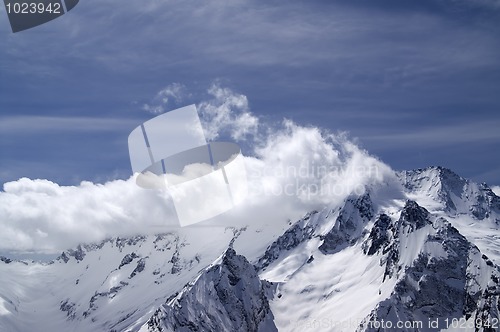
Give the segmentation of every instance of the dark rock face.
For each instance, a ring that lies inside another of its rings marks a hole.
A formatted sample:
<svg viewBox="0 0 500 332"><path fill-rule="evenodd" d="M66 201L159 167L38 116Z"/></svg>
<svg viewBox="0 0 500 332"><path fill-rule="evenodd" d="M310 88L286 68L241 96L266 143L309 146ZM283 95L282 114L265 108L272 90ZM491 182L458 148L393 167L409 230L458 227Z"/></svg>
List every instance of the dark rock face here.
<svg viewBox="0 0 500 332"><path fill-rule="evenodd" d="M138 260L136 268L133 271L129 277L129 279L133 278L136 275L144 270L146 265L146 261L147 257L143 257Z"/></svg>
<svg viewBox="0 0 500 332"><path fill-rule="evenodd" d="M66 312L66 313L68 320L72 320L75 319L76 315L76 310L75 308L76 304L74 303L69 301L69 299L68 299L64 301L61 301L60 308L61 311Z"/></svg>
<svg viewBox="0 0 500 332"><path fill-rule="evenodd" d="M381 214L377 219L374 224L371 230L367 240L363 245L363 249L365 254L369 255L373 255L377 252L389 245L392 238L392 221L390 217L385 214ZM385 251L382 252L385 253Z"/></svg>
<svg viewBox="0 0 500 332"><path fill-rule="evenodd" d="M84 258L86 254L82 246L83 245L78 245L76 249L72 249L68 250L68 255L73 257L78 261L82 261Z"/></svg>
<svg viewBox="0 0 500 332"><path fill-rule="evenodd" d="M120 269L122 267L126 265L131 263L134 259L140 257L134 252L130 254L126 254L122 260L118 268Z"/></svg>
<svg viewBox="0 0 500 332"><path fill-rule="evenodd" d="M275 260L283 253L297 247L299 245L305 241L311 239L314 231L314 227L303 223L307 221L318 212L314 211L309 213L297 223L287 230L284 234L279 237L267 248L265 253L259 260L256 265L258 269L264 269Z"/></svg>
<svg viewBox="0 0 500 332"><path fill-rule="evenodd" d="M474 202L470 209L471 214L478 219L482 220L489 217L492 212L500 215L500 198L484 183L479 185L480 190L476 194L474 198Z"/></svg>
<svg viewBox="0 0 500 332"><path fill-rule="evenodd" d="M370 232L370 234L367 239L362 245L364 253L368 255L373 255L378 252L384 255L380 260L381 265L385 265L384 280L391 277L402 268L398 263L401 255L400 240L401 235L405 237L414 232L426 226L432 225L429 212L425 208L421 207L414 201L408 200L405 206L401 212L400 217L395 223L386 215L380 215Z"/></svg>
<svg viewBox="0 0 500 332"><path fill-rule="evenodd" d="M442 190L440 194L442 198L446 203L447 209L456 209L455 203L454 203L452 198L452 194L457 197L460 198L462 195L467 182L466 180L447 168L440 167L436 167L439 173L442 185Z"/></svg>
<svg viewBox="0 0 500 332"><path fill-rule="evenodd" d="M358 198L349 198L342 209L332 229L325 235L323 243L319 248L320 251L325 254L333 254L345 248L360 238L363 229L366 223L373 218L374 213L371 199L368 193Z"/></svg>
<svg viewBox="0 0 500 332"><path fill-rule="evenodd" d="M237 255L233 249L229 248L223 256L220 264L210 267L192 284L185 287L177 297L160 307L150 319L147 324L149 331L277 331L273 321L273 316L266 295L268 284L259 280L256 270L243 256Z"/></svg>
<svg viewBox="0 0 500 332"><path fill-rule="evenodd" d="M0 256L0 261L5 262L3 263L8 264L12 262L12 260L6 257L2 256Z"/></svg>
<svg viewBox="0 0 500 332"><path fill-rule="evenodd" d="M145 241L147 237L139 235L139 236L130 237L126 238L122 238L118 237L115 242L116 247L119 248L120 252L125 246L132 246Z"/></svg>
<svg viewBox="0 0 500 332"><path fill-rule="evenodd" d="M382 254L381 264L386 264L384 279L393 278L398 272L398 280L390 296L378 304L368 317L363 320L357 331L391 331L391 328L380 328L380 321L420 321L427 325L430 320L438 319L440 325L438 330L446 327L444 319L458 319L464 316L491 322L499 317L498 309L500 289L498 268L446 220L438 219L433 225L429 219L429 213L414 202L408 201L398 221L392 224L387 216L381 215L377 220L364 246L365 253L371 255L378 253ZM427 226L429 233L426 237L421 250L416 257L408 266L400 261L400 257L408 256L407 248L400 246L402 237L409 237L410 241L413 232ZM401 328L400 331L420 331L421 328ZM491 276L487 284L483 283L485 273ZM486 329L478 329L478 331L489 331Z"/></svg>
<svg viewBox="0 0 500 332"><path fill-rule="evenodd" d="M182 268L180 265L180 260L179 256L180 256L178 247L176 247L176 249L173 254L170 260L171 264L172 262L171 274L175 274L180 272L181 270L182 272Z"/></svg>
<svg viewBox="0 0 500 332"><path fill-rule="evenodd" d="M428 225L432 223L429 219L429 212L425 208L421 207L414 201L408 200L405 206L402 211L397 225L401 228L409 228L408 232L412 232Z"/></svg>
<svg viewBox="0 0 500 332"><path fill-rule="evenodd" d="M117 286L112 287L109 291L105 292L95 292L95 293L91 298L89 302L89 306L87 310L83 312L83 317L88 317L93 311L97 310L99 306L98 302L103 300L104 299L113 299L119 292L122 288L127 286L130 285L126 282L120 281L119 285Z"/></svg>
<svg viewBox="0 0 500 332"><path fill-rule="evenodd" d="M67 263L69 260L70 259L66 253L67 252L63 252L57 259L57 260L61 260L65 262L63 263Z"/></svg>

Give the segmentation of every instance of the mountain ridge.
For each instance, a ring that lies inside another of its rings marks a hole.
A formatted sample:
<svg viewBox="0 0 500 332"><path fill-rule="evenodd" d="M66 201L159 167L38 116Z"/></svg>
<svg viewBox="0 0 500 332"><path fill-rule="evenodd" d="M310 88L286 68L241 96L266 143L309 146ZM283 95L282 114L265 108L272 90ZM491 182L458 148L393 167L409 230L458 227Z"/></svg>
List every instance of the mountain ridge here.
<svg viewBox="0 0 500 332"><path fill-rule="evenodd" d="M347 196L341 204L328 205L309 213L264 240L259 237L260 228L250 225L241 228L185 229L153 235L110 238L94 244L82 244L65 251L56 259L47 263L28 262L2 258L0 279L2 285L14 285L23 275L34 274L41 280L27 279L24 295L6 287L0 288L0 327L8 331L24 331L33 328L25 317L47 316L53 319L44 323L47 329L70 328L75 331L118 331L197 330L217 329L225 332L238 328L250 331L300 331L310 328L332 331L375 331L374 324L383 321L421 322L425 325L437 318L442 327L446 318L471 324L482 322L470 330L487 331L499 316L500 247L496 245L500 200L487 185L473 183L444 168L429 168L396 173L402 184L404 198L383 196L374 188L367 188L363 194ZM221 316L206 313L202 321L195 313L202 314L203 308L213 308L214 312L226 312ZM247 238L253 239L266 250L255 251ZM402 331L438 331L432 328L423 326ZM352 322L348 329L341 329L341 323ZM450 294L439 299L435 294ZM361 296L366 299L359 305Z"/></svg>

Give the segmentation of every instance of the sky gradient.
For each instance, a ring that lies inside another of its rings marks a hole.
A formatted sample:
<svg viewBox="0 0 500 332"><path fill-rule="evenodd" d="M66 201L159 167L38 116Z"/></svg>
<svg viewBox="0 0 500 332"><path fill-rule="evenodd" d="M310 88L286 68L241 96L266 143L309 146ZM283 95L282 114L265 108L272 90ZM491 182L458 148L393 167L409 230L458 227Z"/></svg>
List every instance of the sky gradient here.
<svg viewBox="0 0 500 332"><path fill-rule="evenodd" d="M11 33L4 7L0 13L0 184L23 177L47 179L65 185L74 185L83 180L98 182L128 178L131 173L126 139L131 130L160 111L166 111L193 103L203 103L215 98L209 91L215 84L247 97L250 112L269 123L290 119L302 125L318 126L333 131L346 131L362 147L395 169L411 169L433 165L448 167L464 177L494 185L500 185L500 2L495 0L417 1L393 0L371 1L212 1L148 0L132 2L113 0L82 0L71 12L47 24L16 34Z"/></svg>

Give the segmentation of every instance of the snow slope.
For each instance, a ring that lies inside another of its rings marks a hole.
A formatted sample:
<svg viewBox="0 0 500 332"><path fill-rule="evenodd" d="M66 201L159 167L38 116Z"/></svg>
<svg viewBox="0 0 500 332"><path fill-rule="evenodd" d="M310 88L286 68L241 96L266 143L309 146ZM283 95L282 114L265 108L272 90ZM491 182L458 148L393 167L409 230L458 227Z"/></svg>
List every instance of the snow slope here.
<svg viewBox="0 0 500 332"><path fill-rule="evenodd" d="M498 232L500 220L500 199L484 184L475 184L440 166L397 173L400 183L387 183L367 187L364 193L348 195L341 203L333 203L313 211L304 211L304 217L292 222L262 220L232 228L216 226L184 228L155 235L108 239L100 243L84 244L63 253L53 262L18 261L3 257L0 261L0 331L327 331L427 331L452 330L459 321L465 328L456 331L495 331L499 316L500 244Z"/></svg>

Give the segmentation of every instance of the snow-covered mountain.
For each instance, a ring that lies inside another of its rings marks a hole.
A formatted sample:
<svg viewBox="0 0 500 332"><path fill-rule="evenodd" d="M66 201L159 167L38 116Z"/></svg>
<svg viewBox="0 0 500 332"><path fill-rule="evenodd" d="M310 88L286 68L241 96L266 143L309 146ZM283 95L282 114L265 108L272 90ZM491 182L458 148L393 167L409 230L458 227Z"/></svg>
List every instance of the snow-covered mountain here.
<svg viewBox="0 0 500 332"><path fill-rule="evenodd" d="M500 200L486 184L475 184L442 167L430 168L397 173L398 182L367 187L361 195L350 194L341 204L333 204L305 213L303 218L294 222L280 221L268 227L258 222L236 228L220 227L188 227L160 234L108 239L98 244L84 244L64 252L54 261L47 263L23 261L2 257L0 263L0 331L332 331L500 331Z"/></svg>
<svg viewBox="0 0 500 332"><path fill-rule="evenodd" d="M254 266L248 262L244 256L237 255L233 248L228 248L218 262L202 273L193 283L188 285L176 296L158 309L143 328L142 331L191 331L195 330L218 331L277 331L272 313L270 309L268 296L272 293L273 285L265 281L261 281Z"/></svg>
<svg viewBox="0 0 500 332"><path fill-rule="evenodd" d="M426 169L420 169L412 171L404 171L398 174L403 184L410 194L418 196L423 194L442 206L442 209L451 214L470 214L479 220L488 219L491 213L500 214L500 199L485 183L477 184L461 177L450 170L442 167L430 167ZM500 224L500 219L493 220Z"/></svg>

